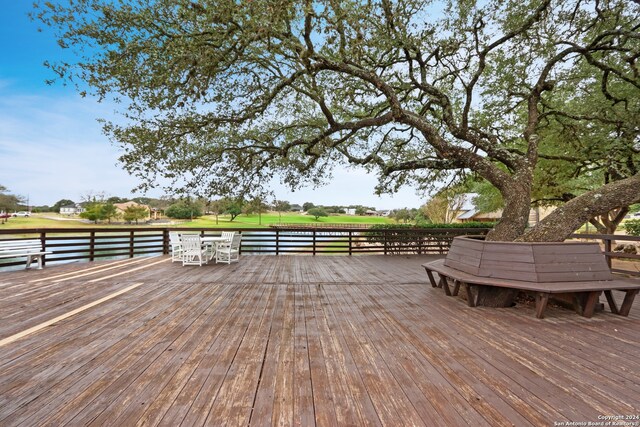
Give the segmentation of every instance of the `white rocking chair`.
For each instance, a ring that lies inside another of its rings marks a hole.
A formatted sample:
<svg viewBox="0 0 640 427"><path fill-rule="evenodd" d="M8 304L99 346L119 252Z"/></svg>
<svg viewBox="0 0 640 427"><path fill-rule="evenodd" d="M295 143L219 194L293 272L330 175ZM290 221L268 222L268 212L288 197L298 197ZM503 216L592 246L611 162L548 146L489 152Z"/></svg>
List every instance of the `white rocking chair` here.
<svg viewBox="0 0 640 427"><path fill-rule="evenodd" d="M216 263L220 262L229 264L233 262L238 262L239 258L241 238L242 238L241 234L234 234L230 242L226 243L220 243L217 248L216 253Z"/></svg>
<svg viewBox="0 0 640 427"><path fill-rule="evenodd" d="M200 235L190 234L184 234L181 236L182 240L183 252L182 259L183 265L197 265L201 266L207 263L210 259L207 249L203 247Z"/></svg>
<svg viewBox="0 0 640 427"><path fill-rule="evenodd" d="M182 261L183 249L180 234L176 232L169 232L169 240L170 248L171 252L172 262L178 261Z"/></svg>

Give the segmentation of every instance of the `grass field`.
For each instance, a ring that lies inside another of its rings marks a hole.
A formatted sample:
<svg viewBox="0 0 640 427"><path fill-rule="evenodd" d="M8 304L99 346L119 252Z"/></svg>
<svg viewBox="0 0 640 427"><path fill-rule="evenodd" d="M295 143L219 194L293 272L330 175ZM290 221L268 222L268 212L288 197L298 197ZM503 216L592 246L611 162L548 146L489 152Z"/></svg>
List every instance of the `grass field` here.
<svg viewBox="0 0 640 427"><path fill-rule="evenodd" d="M341 215L321 217L316 221L313 216L294 213L288 213L280 215L276 213L267 213L260 215L239 215L231 222L229 215L220 215L216 222L216 217L211 215L204 216L193 221L185 222L179 226L184 227L196 227L247 228L267 227L271 224L394 224L393 220L383 217L359 216Z"/></svg>
<svg viewBox="0 0 640 427"><path fill-rule="evenodd" d="M219 216L217 222L215 216L205 216L193 221L183 223L181 226L192 227L208 227L241 228L267 227L271 224L315 224L319 223L326 224L380 224L395 223L391 219L384 217L354 216L340 215L336 216L322 217L316 221L312 216L294 213L290 213L279 215L276 213L268 213L258 216L257 214L248 216L243 214L238 216L231 222L229 216Z"/></svg>
<svg viewBox="0 0 640 427"><path fill-rule="evenodd" d="M60 217L59 220L50 219L47 217L54 217L55 214L33 214L29 217L23 217L11 218L5 223L0 225L0 230L5 229L45 228L81 228L86 227L88 228L95 227L95 224L88 224L79 220L70 220Z"/></svg>
<svg viewBox="0 0 640 427"><path fill-rule="evenodd" d="M192 221L176 220L169 224L141 224L136 227L140 228L173 226L178 227L211 228L250 228L267 227L271 224L314 224L318 223L327 224L384 224L395 223L391 219L384 217L354 216L340 215L336 216L322 217L317 221L311 216L295 213L288 213L280 215L276 213L267 213L260 216L256 214L247 216L243 214L238 216L231 222L229 216L223 215L219 216L217 222L215 216L204 216ZM0 224L0 229L55 228L69 228L122 227L132 228L137 225L121 224L109 224L103 221L98 224L88 223L78 218L72 218L51 214L34 214L30 217L11 218L4 224Z"/></svg>

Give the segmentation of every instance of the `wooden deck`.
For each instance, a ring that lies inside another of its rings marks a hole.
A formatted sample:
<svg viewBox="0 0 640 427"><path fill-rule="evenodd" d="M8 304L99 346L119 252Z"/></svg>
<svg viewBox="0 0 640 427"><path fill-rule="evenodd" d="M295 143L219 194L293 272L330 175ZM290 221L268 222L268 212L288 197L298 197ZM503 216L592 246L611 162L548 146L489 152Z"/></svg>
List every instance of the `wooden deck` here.
<svg viewBox="0 0 640 427"><path fill-rule="evenodd" d="M371 425L482 426L544 426L564 422L600 422L604 416L640 416L640 312L637 304L626 319L604 311L587 320L566 309L549 307L543 320L533 317L533 307L475 308L430 286L421 265L432 257L338 256L244 256L239 264L183 267L163 257L49 267L39 270L0 273L0 426L115 425L217 426L256 425L347 426Z"/></svg>

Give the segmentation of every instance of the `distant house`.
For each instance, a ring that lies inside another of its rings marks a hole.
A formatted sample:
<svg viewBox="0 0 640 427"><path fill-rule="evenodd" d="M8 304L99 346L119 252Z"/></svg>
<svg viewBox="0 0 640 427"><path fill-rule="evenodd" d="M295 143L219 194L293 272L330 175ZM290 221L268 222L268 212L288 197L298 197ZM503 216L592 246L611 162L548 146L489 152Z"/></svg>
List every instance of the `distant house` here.
<svg viewBox="0 0 640 427"><path fill-rule="evenodd" d="M294 212L301 212L303 211L303 207L301 205L297 204L290 204L289 211Z"/></svg>
<svg viewBox="0 0 640 427"><path fill-rule="evenodd" d="M153 220L158 220L164 217L164 211L158 208L151 208L150 211L150 219Z"/></svg>
<svg viewBox="0 0 640 427"><path fill-rule="evenodd" d="M125 212L127 208L131 206L138 207L143 207L147 209L147 217L142 220L147 220L151 218L151 210L149 206L137 203L132 201L127 201L129 202L119 203L115 203L114 206L115 207L117 212L121 215Z"/></svg>
<svg viewBox="0 0 640 427"><path fill-rule="evenodd" d="M479 222L496 222L502 217L502 210L498 210L491 212L480 212L473 203L473 199L479 195L472 193L463 194L458 207L457 205L456 213L453 220L454 223Z"/></svg>
<svg viewBox="0 0 640 427"><path fill-rule="evenodd" d="M473 204L473 198L478 195L474 193L464 194L463 204L459 208L454 220L454 222L495 222L500 220L503 212L502 210L498 210L491 212L479 212ZM530 227L534 226L553 211L556 207L532 207L530 211L528 223Z"/></svg>
<svg viewBox="0 0 640 427"><path fill-rule="evenodd" d="M352 216L356 215L356 209L354 208L345 208L345 211L346 215L350 215Z"/></svg>
<svg viewBox="0 0 640 427"><path fill-rule="evenodd" d="M69 204L71 205L62 206L60 207L60 211L59 213L63 215L76 215L81 213L84 212L84 208L78 204Z"/></svg>
<svg viewBox="0 0 640 427"><path fill-rule="evenodd" d="M475 210L471 210L457 216L455 222L459 222L463 223L468 222L496 222L501 218L502 214L502 210L499 210L491 212L479 212Z"/></svg>

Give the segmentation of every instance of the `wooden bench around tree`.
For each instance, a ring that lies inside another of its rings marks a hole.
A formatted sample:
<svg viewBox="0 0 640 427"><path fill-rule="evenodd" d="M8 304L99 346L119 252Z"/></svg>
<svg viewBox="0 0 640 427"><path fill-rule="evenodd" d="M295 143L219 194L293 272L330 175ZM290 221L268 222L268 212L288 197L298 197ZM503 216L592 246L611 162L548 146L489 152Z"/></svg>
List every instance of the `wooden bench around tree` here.
<svg viewBox="0 0 640 427"><path fill-rule="evenodd" d="M41 240L37 239L26 239L24 240L10 240L0 241L0 258L17 258L26 257L26 270L30 267L33 261L38 261L38 269L43 269L43 256L52 252L43 251Z"/></svg>
<svg viewBox="0 0 640 427"><path fill-rule="evenodd" d="M592 317L600 296L604 292L612 313L627 316L633 303L635 297L640 290L640 280L617 278L611 274L604 255L596 243L527 243L487 242L466 237L455 237L447 258L423 264L432 286L443 288L447 296L457 296L461 287L466 290L468 306L476 307L483 298L483 293L498 288L529 292L535 295L536 317L543 318L550 296L569 296L577 312L586 317ZM612 290L623 291L625 295L622 305L618 308ZM434 276L434 272L438 273L439 281Z"/></svg>

